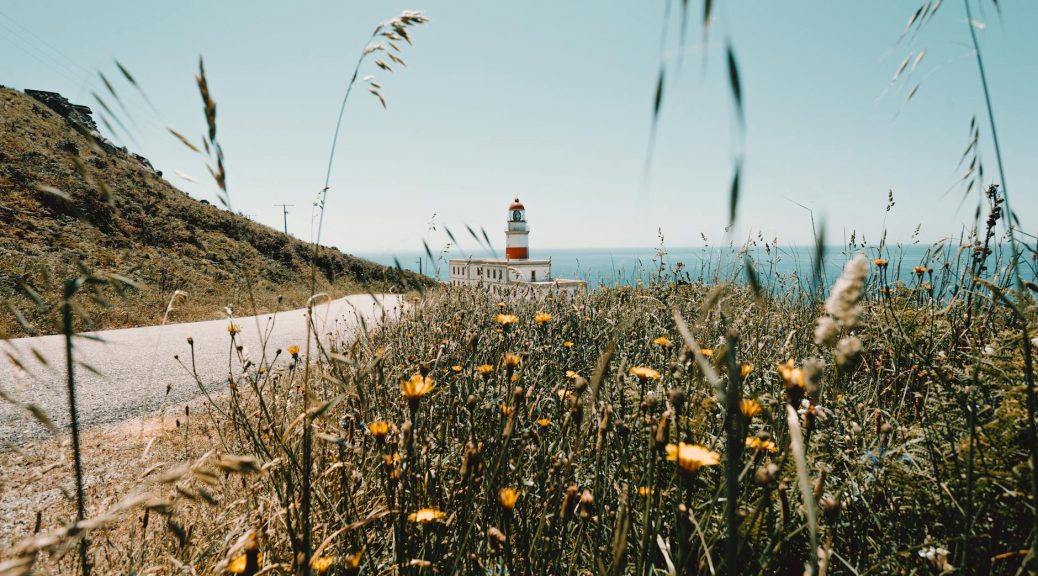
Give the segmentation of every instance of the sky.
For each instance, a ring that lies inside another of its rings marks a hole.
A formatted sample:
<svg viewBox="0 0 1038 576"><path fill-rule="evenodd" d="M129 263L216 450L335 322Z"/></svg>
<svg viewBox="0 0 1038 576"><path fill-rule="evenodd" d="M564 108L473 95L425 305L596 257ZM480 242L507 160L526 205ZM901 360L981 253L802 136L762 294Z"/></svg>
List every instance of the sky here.
<svg viewBox="0 0 1038 576"><path fill-rule="evenodd" d="M352 253L391 253L443 247L449 227L466 251L476 248L464 226L483 227L500 248L508 205L517 196L527 206L532 257L539 248L639 247L657 245L660 230L670 247L740 242L753 235L784 244L813 243L811 215L835 245L855 231L874 243L885 228L891 241L935 241L971 225L978 199L957 184L973 115L980 121L985 183L998 180L964 5L948 0L922 31L903 34L917 1L719 1L708 34L701 27L702 0L689 1L690 17L682 43L680 4L659 1L535 0L520 3L451 0L358 2L341 0L181 2L0 0L0 85L52 90L99 110L91 92L106 94L98 72L110 78L130 113L119 113L128 130L106 136L148 157L172 184L197 198L216 202L216 189L201 159L168 134L169 126L199 141L206 125L194 78L202 55L217 111L232 209L279 229L283 224L281 203L289 204L288 232L310 240L314 197L322 189L337 112L350 74L374 27L407 9L421 10L431 22L412 31L413 46L402 47L406 65L388 73L367 62L361 70L381 83L388 110L360 85L348 101L329 191L322 242ZM1012 207L1032 234L1038 201L1030 186L1037 181L1038 87L1038 2L1003 2L1000 16L989 0L978 0L973 15L988 73ZM746 131L739 131L725 64L725 45L730 42L739 65ZM734 157L744 156L737 225L726 234ZM666 79L651 162L647 163L656 87L661 65ZM115 59L130 71L155 105L156 113L121 79ZM924 57L892 83L898 64L926 49ZM897 204L886 212L888 190Z"/></svg>

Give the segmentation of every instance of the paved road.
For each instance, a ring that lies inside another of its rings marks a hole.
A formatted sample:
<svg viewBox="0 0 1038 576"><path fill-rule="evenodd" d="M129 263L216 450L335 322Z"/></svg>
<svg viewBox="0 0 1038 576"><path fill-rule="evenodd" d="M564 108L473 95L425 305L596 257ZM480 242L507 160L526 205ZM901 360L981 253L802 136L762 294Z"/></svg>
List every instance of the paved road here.
<svg viewBox="0 0 1038 576"><path fill-rule="evenodd" d="M77 403L81 424L85 427L119 422L151 413L166 405L186 402L200 395L197 384L175 359L175 354L190 367L190 349L186 338L193 338L198 373L208 388L215 389L225 385L230 347L227 319L201 322L103 331L89 334L100 339L76 338L75 358L97 369L101 376L77 365ZM65 375L64 336L54 335L0 341L0 359L11 353L27 368L24 372L6 361L0 361L0 391L10 394L22 402L39 405L62 432L68 429L68 407ZM399 296L354 295L320 305L315 310L315 325L325 341L332 335L346 336L357 326L361 317L370 325L374 322L398 314L403 304ZM305 310L294 310L276 314L235 319L242 331L237 337L256 363L262 354L261 335L268 334L265 348L269 359L275 350L297 345L305 350L306 325ZM49 434L25 409L0 400L0 450L7 444L19 444ZM34 348L47 360L46 366L34 358ZM287 362L286 353L278 362Z"/></svg>

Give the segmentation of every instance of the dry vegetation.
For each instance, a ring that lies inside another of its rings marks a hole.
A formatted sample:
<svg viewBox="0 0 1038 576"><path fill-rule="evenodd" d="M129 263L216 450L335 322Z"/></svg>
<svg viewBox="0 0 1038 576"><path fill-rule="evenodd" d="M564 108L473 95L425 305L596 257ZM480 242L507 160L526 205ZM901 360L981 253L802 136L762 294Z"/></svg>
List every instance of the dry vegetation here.
<svg viewBox="0 0 1038 576"><path fill-rule="evenodd" d="M226 395L167 424L156 444L138 440L124 458L141 463L122 478L129 495L118 505L111 485L89 489L88 531L70 533L71 499L58 499L43 509L40 535L22 540L6 553L9 571L21 560L44 571L74 572L77 539L89 536L91 560L99 573L253 573L250 558L266 573L302 573L306 563L330 574L620 574L691 573L800 574L809 566L833 574L970 572L1016 574L1024 567L1033 534L1033 381L1029 346L1038 318L1032 296L1005 292L935 258L910 286L887 283L887 262L854 259L824 302L803 292L758 298L748 286L679 285L662 276L647 287L610 289L577 298L493 300L480 290L450 289L428 295L410 314L359 334L332 350L313 349L277 366L256 366L240 355ZM42 473L56 458L7 455ZM67 465L37 475L36 483L68 482ZM11 541L28 536L35 510L25 510ZM87 452L83 460L88 474L105 467Z"/></svg>
<svg viewBox="0 0 1038 576"><path fill-rule="evenodd" d="M80 265L90 270L119 272L137 283L120 297L111 291L100 292L97 299L82 299L79 318L91 321L76 328L107 328L159 324L176 289L190 296L179 301L169 320L175 322L219 318L223 306L261 314L276 309L303 307L311 294L310 272L313 248L303 242L229 211L192 199L126 153L102 150L59 115L30 97L9 89L0 89L0 257L0 338L60 332L61 280L82 274ZM366 291L385 291L432 283L413 274L400 272L324 247L317 257L317 290L337 295ZM39 190L44 185L68 194L68 201L55 194ZM26 322L21 326L16 314L21 314ZM105 302L119 301L117 306L105 306ZM45 305L33 301L38 294Z"/></svg>

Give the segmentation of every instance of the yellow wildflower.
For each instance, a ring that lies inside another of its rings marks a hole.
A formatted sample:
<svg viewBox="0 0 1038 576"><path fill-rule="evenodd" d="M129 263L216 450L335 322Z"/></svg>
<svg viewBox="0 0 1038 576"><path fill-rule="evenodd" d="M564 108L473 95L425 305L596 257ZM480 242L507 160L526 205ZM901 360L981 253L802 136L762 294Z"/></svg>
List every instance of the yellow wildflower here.
<svg viewBox="0 0 1038 576"><path fill-rule="evenodd" d="M232 323L227 326L227 330L229 334L234 335L240 333L241 329L240 326Z"/></svg>
<svg viewBox="0 0 1038 576"><path fill-rule="evenodd" d="M659 336L653 340L653 343L658 345L662 347L668 347L673 343L670 339L665 336Z"/></svg>
<svg viewBox="0 0 1038 576"><path fill-rule="evenodd" d="M408 518L411 522L422 524L426 524L441 520L446 516L445 513L435 508L423 508L409 515Z"/></svg>
<svg viewBox="0 0 1038 576"><path fill-rule="evenodd" d="M552 315L544 312L538 311L534 317L535 322L539 325L543 325L552 320Z"/></svg>
<svg viewBox="0 0 1038 576"><path fill-rule="evenodd" d="M766 451L770 453L774 453L778 451L777 445L771 439L764 439L755 436L751 437L746 437L745 444L747 448L757 451Z"/></svg>
<svg viewBox="0 0 1038 576"><path fill-rule="evenodd" d="M451 365L451 370L456 373L458 373L462 372L463 368L462 366L458 365L453 365L452 367Z"/></svg>
<svg viewBox="0 0 1038 576"><path fill-rule="evenodd" d="M516 315L504 314L498 314L494 317L496 322L504 327L508 327L518 322L518 318Z"/></svg>
<svg viewBox="0 0 1038 576"><path fill-rule="evenodd" d="M324 574L333 564L336 559L332 556L312 557L310 564L311 569L317 574Z"/></svg>
<svg viewBox="0 0 1038 576"><path fill-rule="evenodd" d="M552 422L551 419L547 418L540 418L535 421L537 425L543 428L546 427L550 426Z"/></svg>
<svg viewBox="0 0 1038 576"><path fill-rule="evenodd" d="M233 559L227 566L226 571L232 574L244 574L246 569L247 561L247 554L242 554ZM259 552L258 557L258 564L262 564L263 555Z"/></svg>
<svg viewBox="0 0 1038 576"><path fill-rule="evenodd" d="M511 353L506 353L503 358L503 363L506 367L513 368L519 365L521 361L521 357L519 354Z"/></svg>
<svg viewBox="0 0 1038 576"><path fill-rule="evenodd" d="M297 357L300 351L300 350L299 346L295 345L290 345L292 346L288 346L287 351L291 356L296 357Z"/></svg>
<svg viewBox="0 0 1038 576"><path fill-rule="evenodd" d="M563 344L564 347L569 348L573 347L574 343L571 341L564 341Z"/></svg>
<svg viewBox="0 0 1038 576"><path fill-rule="evenodd" d="M401 391L405 398L410 400L415 399L419 399L431 391L434 387L434 382L432 378L428 376L423 377L421 374L414 374L409 380L400 380L400 385Z"/></svg>
<svg viewBox="0 0 1038 576"><path fill-rule="evenodd" d="M781 377L786 388L804 388L805 386L803 373L802 369L794 366L794 362L791 357L787 362L778 364L778 370Z"/></svg>
<svg viewBox="0 0 1038 576"><path fill-rule="evenodd" d="M748 363L744 363L740 365L740 373L742 377L745 377L752 372L754 368L753 364Z"/></svg>
<svg viewBox="0 0 1038 576"><path fill-rule="evenodd" d="M494 372L494 366L489 364L483 364L476 367L476 372L481 375L485 376L490 374Z"/></svg>
<svg viewBox="0 0 1038 576"><path fill-rule="evenodd" d="M674 444L668 444L665 448L668 460L677 462L679 467L685 471L690 473L694 473L704 466L713 466L718 464L720 460L719 454L699 445L687 444L682 442L676 445Z"/></svg>
<svg viewBox="0 0 1038 576"><path fill-rule="evenodd" d="M513 410L514 409L506 404L501 404L500 409L500 410L502 414L507 416L512 414Z"/></svg>
<svg viewBox="0 0 1038 576"><path fill-rule="evenodd" d="M379 420L368 423L367 427L368 427L370 433L376 438L383 438L388 432L390 428L390 423L383 420Z"/></svg>
<svg viewBox="0 0 1038 576"><path fill-rule="evenodd" d="M747 418L751 419L758 414L759 414L762 408L759 402L753 399L742 399L740 402L740 412Z"/></svg>
<svg viewBox="0 0 1038 576"><path fill-rule="evenodd" d="M651 368L640 366L635 366L630 369L630 374L634 375L643 381L650 379L659 379L660 375L659 372Z"/></svg>
<svg viewBox="0 0 1038 576"><path fill-rule="evenodd" d="M499 495L499 501L503 508L507 510L512 510L514 507L521 493L516 488L510 487L505 487L500 490Z"/></svg>
<svg viewBox="0 0 1038 576"><path fill-rule="evenodd" d="M887 259L882 258L878 258L873 261L874 265L878 267L883 268L887 267L888 263Z"/></svg>
<svg viewBox="0 0 1038 576"><path fill-rule="evenodd" d="M700 351L701 354L706 357L712 357L714 353L713 349L707 348L702 348Z"/></svg>

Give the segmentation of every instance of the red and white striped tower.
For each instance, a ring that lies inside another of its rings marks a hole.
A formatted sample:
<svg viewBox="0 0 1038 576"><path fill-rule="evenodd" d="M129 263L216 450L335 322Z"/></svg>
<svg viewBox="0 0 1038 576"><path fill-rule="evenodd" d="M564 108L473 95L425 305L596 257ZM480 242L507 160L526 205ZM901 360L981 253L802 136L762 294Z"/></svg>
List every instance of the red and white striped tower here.
<svg viewBox="0 0 1038 576"><path fill-rule="evenodd" d="M528 249L528 240L529 230L526 218L525 206L516 198L509 207L508 212L506 235L506 258L510 260L525 260L529 258Z"/></svg>

